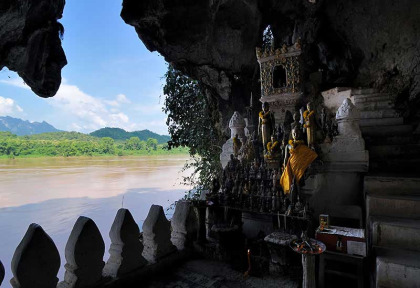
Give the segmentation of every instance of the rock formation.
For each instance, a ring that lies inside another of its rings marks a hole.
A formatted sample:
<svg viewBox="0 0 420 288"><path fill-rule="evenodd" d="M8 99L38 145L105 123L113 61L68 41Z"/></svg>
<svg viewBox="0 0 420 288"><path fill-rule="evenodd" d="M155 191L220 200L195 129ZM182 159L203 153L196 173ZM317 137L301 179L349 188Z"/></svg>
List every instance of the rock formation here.
<svg viewBox="0 0 420 288"><path fill-rule="evenodd" d="M255 55L255 47L262 45L262 34L267 25L271 25L276 45L292 44L300 37L303 45L304 57L303 77L306 82L314 78L312 73L321 70L323 89L342 85L357 86L378 86L412 98L418 96L420 91L420 43L417 39L420 35L420 4L417 0L387 1L376 0L369 1L323 0L312 3L306 0L264 1L251 0L179 1L148 0L142 1L124 0L121 16L129 24L135 27L139 37L150 51L157 51L176 67L196 79L200 80L212 91L223 99L230 99L233 109L240 109L239 104L247 102L251 91L258 93L259 87L258 65ZM307 93L311 87L306 87Z"/></svg>
<svg viewBox="0 0 420 288"><path fill-rule="evenodd" d="M6 67L11 70L16 71L36 94L42 97L50 97L55 95L61 83L61 70L67 63L65 55L61 45L60 35L64 33L63 26L56 20L61 19L64 7L65 0L42 0L38 1L24 0L20 1L8 0L2 0L0 3L0 70Z"/></svg>

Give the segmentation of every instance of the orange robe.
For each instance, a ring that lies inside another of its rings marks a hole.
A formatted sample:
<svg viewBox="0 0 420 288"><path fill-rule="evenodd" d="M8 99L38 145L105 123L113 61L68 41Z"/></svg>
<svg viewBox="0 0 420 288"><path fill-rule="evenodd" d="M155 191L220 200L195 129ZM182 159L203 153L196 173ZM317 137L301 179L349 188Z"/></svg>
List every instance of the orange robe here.
<svg viewBox="0 0 420 288"><path fill-rule="evenodd" d="M280 184L282 187L285 194L289 194L293 180L294 176L297 184L302 177L304 173L310 164L316 159L318 155L312 150L305 145L301 144L296 147L289 150L290 155L287 163L280 180Z"/></svg>

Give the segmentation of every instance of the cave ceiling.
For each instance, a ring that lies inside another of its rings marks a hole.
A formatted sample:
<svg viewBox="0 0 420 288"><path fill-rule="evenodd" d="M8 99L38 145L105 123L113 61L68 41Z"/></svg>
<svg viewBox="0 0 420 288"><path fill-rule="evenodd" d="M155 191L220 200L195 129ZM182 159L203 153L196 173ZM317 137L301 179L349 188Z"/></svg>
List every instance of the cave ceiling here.
<svg viewBox="0 0 420 288"><path fill-rule="evenodd" d="M0 70L5 67L18 73L29 87L38 95L42 97L50 97L55 95L61 83L61 70L67 63L66 57L62 48L60 36L64 31L62 26L58 21L62 16L63 11L65 4L65 0L39 0L35 1L31 0L0 0Z"/></svg>
<svg viewBox="0 0 420 288"><path fill-rule="evenodd" d="M140 39L150 51L157 51L176 68L203 83L210 92L233 107L246 105L251 92L259 95L259 69L254 47L261 46L263 32L267 25L271 26L277 46L294 43L297 39L301 39L303 50L303 79L309 80L313 72L322 71L323 89L336 86L351 86L376 87L403 93L412 99L419 97L420 89L420 2L416 0L318 0L314 3L304 0L140 0L123 0L121 16L126 23L134 27ZM18 73L38 96L47 97L55 95L61 82L61 69L67 64L59 35L62 28L58 21L62 16L65 0L1 0L0 5L0 68L6 67Z"/></svg>

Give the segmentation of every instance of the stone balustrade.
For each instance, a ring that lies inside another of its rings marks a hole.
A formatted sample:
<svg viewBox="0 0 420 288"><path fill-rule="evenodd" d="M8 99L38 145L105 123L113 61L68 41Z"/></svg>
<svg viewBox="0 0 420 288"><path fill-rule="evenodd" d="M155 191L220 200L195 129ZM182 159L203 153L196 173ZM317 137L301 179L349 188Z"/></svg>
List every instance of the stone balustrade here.
<svg viewBox="0 0 420 288"><path fill-rule="evenodd" d="M60 266L60 255L53 241L39 224L31 224L15 252L12 260L11 269L13 276L10 282L14 288L51 288L114 287L113 284L130 277L132 282L133 275L146 275L150 269L156 270L155 266L161 261L167 265L168 259L177 255L177 248L184 251L189 239L195 238L188 233L197 233L189 227L196 225L191 223L195 218L191 217L192 209L189 202L181 201L177 203L175 213L172 222L167 219L161 206L153 204L143 225L143 244L141 241L139 228L128 209L122 209L118 211L109 233L111 243L109 251L110 256L106 263L103 260L105 249L104 241L95 223L92 219L82 216L77 219L65 248L65 256L66 260L64 280L59 283L57 276ZM3 266L0 261L0 286L5 275ZM171 241L171 224L172 226L172 240L175 246Z"/></svg>

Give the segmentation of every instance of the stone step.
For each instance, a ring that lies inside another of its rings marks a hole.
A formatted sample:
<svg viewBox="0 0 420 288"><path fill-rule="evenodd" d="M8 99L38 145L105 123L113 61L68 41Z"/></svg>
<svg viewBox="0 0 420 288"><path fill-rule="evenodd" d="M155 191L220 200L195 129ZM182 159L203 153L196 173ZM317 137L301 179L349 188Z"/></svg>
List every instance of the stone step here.
<svg viewBox="0 0 420 288"><path fill-rule="evenodd" d="M420 144L420 141L411 136L397 136L399 135L393 136L395 135L387 136L389 135L383 136L379 136L375 137L367 136L365 135L364 137L366 145L370 147L370 146L383 145L407 144Z"/></svg>
<svg viewBox="0 0 420 288"><path fill-rule="evenodd" d="M360 114L361 119L371 119L390 118L398 118L400 115L393 109L381 109L383 110L369 111L361 111Z"/></svg>
<svg viewBox="0 0 420 288"><path fill-rule="evenodd" d="M416 158L406 159L397 157L397 158L386 158L377 159L373 158L369 160L369 173L376 172L385 172L390 173L394 172L404 173L407 175L420 175L420 158Z"/></svg>
<svg viewBox="0 0 420 288"><path fill-rule="evenodd" d="M381 101L393 101L394 96L393 98L392 96L388 94L378 93L373 93L375 94L356 95L352 95L351 98L352 102L356 105L357 105L361 103L369 103Z"/></svg>
<svg viewBox="0 0 420 288"><path fill-rule="evenodd" d="M376 259L376 287L379 288L412 287L420 287L420 253L411 251L399 250L380 250Z"/></svg>
<svg viewBox="0 0 420 288"><path fill-rule="evenodd" d="M370 217L371 244L375 246L382 247L401 249L402 247L406 250L411 250L420 252L420 221L411 219L402 219L386 217Z"/></svg>
<svg viewBox="0 0 420 288"><path fill-rule="evenodd" d="M420 196L420 178L395 177L375 176L364 176L364 194L367 195L416 195Z"/></svg>
<svg viewBox="0 0 420 288"><path fill-rule="evenodd" d="M405 158L420 157L420 144L393 144L391 145L377 145L369 146L368 150L370 159L378 159L394 157L401 157Z"/></svg>
<svg viewBox="0 0 420 288"><path fill-rule="evenodd" d="M361 111L371 111L381 109L390 109L394 108L394 106L393 101L389 100L382 100L384 101L366 102L359 102L354 105Z"/></svg>
<svg viewBox="0 0 420 288"><path fill-rule="evenodd" d="M362 126L381 126L398 125L402 125L404 121L402 117L397 117L399 118L380 118L360 119L359 125ZM380 127L377 128L380 129Z"/></svg>
<svg viewBox="0 0 420 288"><path fill-rule="evenodd" d="M369 195L369 193L366 197L366 216L368 220L372 216L381 216L396 217L405 218L420 219L420 195Z"/></svg>
<svg viewBox="0 0 420 288"><path fill-rule="evenodd" d="M381 136L389 136L394 135L392 136L403 135L411 135L411 133L413 129L411 125L386 125L381 127L373 126L366 126L360 127L362 132L363 137L368 136L376 137Z"/></svg>

